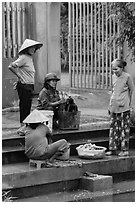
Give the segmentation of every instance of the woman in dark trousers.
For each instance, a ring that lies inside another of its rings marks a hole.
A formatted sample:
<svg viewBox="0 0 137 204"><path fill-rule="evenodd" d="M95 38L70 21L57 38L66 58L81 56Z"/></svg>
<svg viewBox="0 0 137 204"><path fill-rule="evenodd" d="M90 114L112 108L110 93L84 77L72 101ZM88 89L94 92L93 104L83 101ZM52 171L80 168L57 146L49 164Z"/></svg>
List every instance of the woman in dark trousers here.
<svg viewBox="0 0 137 204"><path fill-rule="evenodd" d="M17 132L17 133L21 135L25 134L23 132L24 127L23 126L23 121L30 113L32 101L32 97L34 89L34 84L35 70L33 62L33 56L37 49L39 49L44 45L41 43L33 40L27 39L26 39L22 45L19 51L19 55L18 59L13 62L9 65L9 69L17 76L17 82L15 82L14 87L15 90L16 88L18 93L19 99L20 119L20 126L21 126Z"/></svg>

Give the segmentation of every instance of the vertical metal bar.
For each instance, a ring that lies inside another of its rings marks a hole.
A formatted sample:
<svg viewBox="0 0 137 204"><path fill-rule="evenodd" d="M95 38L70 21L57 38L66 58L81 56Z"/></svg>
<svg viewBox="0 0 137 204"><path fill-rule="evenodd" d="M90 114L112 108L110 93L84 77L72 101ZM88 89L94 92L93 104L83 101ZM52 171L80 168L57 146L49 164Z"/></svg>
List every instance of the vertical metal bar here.
<svg viewBox="0 0 137 204"><path fill-rule="evenodd" d="M90 18L91 22L90 26L91 24L91 47L90 51L91 63L90 61L91 65L91 88L93 88L93 3L89 3L91 4L91 13Z"/></svg>
<svg viewBox="0 0 137 204"><path fill-rule="evenodd" d="M98 83L99 89L101 84L100 79L100 72L101 74L100 69L100 59L101 61L100 56L100 44L101 46L100 39L100 31L101 33L100 28L101 28L100 25L100 9L101 3L98 3Z"/></svg>
<svg viewBox="0 0 137 204"><path fill-rule="evenodd" d="M6 12L7 18L7 23L6 21L7 25L7 35L8 49L8 56L10 59L11 55L11 26L10 21L11 23L10 19L10 15L11 11L10 2L8 2L6 3L7 7L7 14Z"/></svg>
<svg viewBox="0 0 137 204"><path fill-rule="evenodd" d="M90 83L89 72L89 2L87 2L87 87L89 88L90 87Z"/></svg>
<svg viewBox="0 0 137 204"><path fill-rule="evenodd" d="M106 89L108 86L108 23L107 18L108 20L108 15L107 2L106 5L106 70L105 68L106 74Z"/></svg>
<svg viewBox="0 0 137 204"><path fill-rule="evenodd" d="M112 55L112 49L110 45L109 52L109 64L110 76L109 74L110 85L111 87L112 81L112 73L111 69ZM109 38L111 38L111 34L112 26L111 17L109 17L109 27L110 31L109 34ZM111 11L111 7L109 7L110 13Z"/></svg>
<svg viewBox="0 0 137 204"><path fill-rule="evenodd" d="M7 56L7 46L6 31L6 13L7 7L6 6L6 2L3 2L2 5L3 13L2 17L3 29L2 28L3 32L3 46L4 44L3 49L3 55L5 59Z"/></svg>
<svg viewBox="0 0 137 204"><path fill-rule="evenodd" d="M117 28L117 32L120 33L120 21L118 20ZM118 58L121 58L120 46L118 46Z"/></svg>
<svg viewBox="0 0 137 204"><path fill-rule="evenodd" d="M83 4L83 22L84 36L84 40L83 38L84 42L84 46L83 44L84 47L83 52L84 50L83 56L84 54L84 64L83 68L84 80L84 85L83 83L85 89L86 87L86 31L85 18L86 18L85 11L85 1Z"/></svg>
<svg viewBox="0 0 137 204"><path fill-rule="evenodd" d="M104 45L105 47L104 40L104 3L102 3L102 89L104 86Z"/></svg>
<svg viewBox="0 0 137 204"><path fill-rule="evenodd" d="M97 46L97 30L96 26L97 22L96 17L97 14L96 9L96 3L94 3L95 7L94 5L94 17L95 15L94 20L94 24L95 34L94 32L95 45L94 49L95 59L94 57L95 61L94 63L95 65L94 69L94 73L95 77L94 75L95 82L94 87L95 89L97 85L96 76L97 78L97 48L96 50Z"/></svg>
<svg viewBox="0 0 137 204"><path fill-rule="evenodd" d="M113 44L114 58L117 58L116 47L115 37L113 43ZM113 17L113 35L114 37L116 33L115 28L116 22L115 21L115 17Z"/></svg>
<svg viewBox="0 0 137 204"><path fill-rule="evenodd" d="M14 2L12 2L12 32L13 46L13 57L16 57L17 53L17 49L16 38L16 3Z"/></svg>
<svg viewBox="0 0 137 204"><path fill-rule="evenodd" d="M80 86L82 89L82 4L80 1L80 17L79 21L80 25Z"/></svg>
<svg viewBox="0 0 137 204"><path fill-rule="evenodd" d="M78 4L76 1L76 66L77 80L77 88L79 88L79 61L78 50L79 52L78 47Z"/></svg>
<svg viewBox="0 0 137 204"><path fill-rule="evenodd" d="M73 30L73 36L72 34L73 42L73 47L72 45L73 53L73 63L72 67L73 73L73 78L72 76L73 80L73 87L75 87L75 49L76 51L75 46L75 38L76 38L75 34L76 36L75 31L75 5L74 7L75 3L72 3L73 18L73 24L72 22Z"/></svg>
<svg viewBox="0 0 137 204"><path fill-rule="evenodd" d="M26 13L25 2L22 2L22 30L23 34L22 32L23 37L22 35L23 41L24 41L26 37L26 20L25 16L26 18Z"/></svg>
<svg viewBox="0 0 137 204"><path fill-rule="evenodd" d="M20 6L20 2L17 2L17 30L18 36L17 34L18 38L18 49L20 49L21 45L21 21L20 10L21 12Z"/></svg>
<svg viewBox="0 0 137 204"><path fill-rule="evenodd" d="M69 30L68 41L68 45L69 59L69 77L70 87L72 87L72 49L71 46L72 48L71 44L72 42L71 41L72 37L71 26L71 14L72 10L70 9L72 8L71 5L72 5L69 1L69 11L68 9L69 15Z"/></svg>

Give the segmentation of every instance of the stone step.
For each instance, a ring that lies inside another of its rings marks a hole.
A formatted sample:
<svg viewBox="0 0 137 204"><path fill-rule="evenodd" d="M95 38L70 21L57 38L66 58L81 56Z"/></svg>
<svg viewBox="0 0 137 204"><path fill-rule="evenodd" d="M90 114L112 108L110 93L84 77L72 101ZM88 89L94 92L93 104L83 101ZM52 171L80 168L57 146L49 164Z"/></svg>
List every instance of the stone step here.
<svg viewBox="0 0 137 204"><path fill-rule="evenodd" d="M69 161L58 161L54 167L38 169L34 167L30 167L28 162L23 163L3 165L2 168L2 177L3 191L11 191L12 196L15 197L22 198L36 196L55 192L66 191L70 191L75 190L79 188L79 181L85 172L92 172L93 174L108 175L130 172L135 172L135 158L134 151L130 151L130 156L124 157L113 156L95 160L91 159L90 160L86 159L81 159L76 156L72 156Z"/></svg>
<svg viewBox="0 0 137 204"><path fill-rule="evenodd" d="M121 202L123 201L118 201L116 197L119 196L123 197L124 195L125 201L126 202L134 202L135 200L135 181L129 180L125 182L120 182L117 184L113 184L113 189L100 191L94 192L89 191L80 189L71 191L67 191L51 193L47 195L47 194L35 196L34 197L19 199L15 200L15 202L114 202L114 201ZM131 194L132 198L131 200L131 196L129 199L129 193Z"/></svg>
<svg viewBox="0 0 137 204"><path fill-rule="evenodd" d="M71 143L71 149L70 154L73 155L77 155L76 147L82 144L84 144L88 142L94 143L97 145L101 146L108 147L109 136L109 129L104 128L104 129L81 130L77 130L71 131L72 130L66 131L57 131L53 133L53 141L56 141L61 139L65 139L69 142ZM24 153L25 137L23 136L18 136L15 132L15 130L12 134L4 135L4 137L2 139L2 163L4 164L20 162L28 161L28 159L25 155ZM131 133L133 134L130 138L130 148L134 148L134 134L133 130ZM11 133L10 131L8 132Z"/></svg>
<svg viewBox="0 0 137 204"><path fill-rule="evenodd" d="M107 121L107 123L103 122L101 123L94 123L96 124L91 123L91 124L84 127L78 130L77 130L53 131L53 140L57 141L57 140L65 138L67 140L72 140L92 138L98 138L102 136L108 138L109 134L109 125ZM3 147L8 146L16 146L21 144L24 145L24 136L19 136L16 132L16 130L11 130L11 129L7 131L3 130L2 131L2 145ZM130 134L132 136L136 135L135 134L135 128L133 127L131 127Z"/></svg>
<svg viewBox="0 0 137 204"><path fill-rule="evenodd" d="M84 144L90 141L96 143L96 144L101 142L101 144L107 146L108 140L108 127L106 130L106 126L101 127L104 129L100 129L100 127L96 125L94 129L92 126L92 129L84 130L72 130L58 131L54 131L53 134L53 141L56 141L61 139L65 139L72 144L70 153L71 155L75 155L77 154L76 149L77 146L81 144ZM25 137L23 136L19 136L14 130L12 131L8 131L8 134L3 133L2 144L2 163L4 164L20 162L28 161L28 158L25 156L24 151ZM102 142L103 140L103 144Z"/></svg>
<svg viewBox="0 0 137 204"><path fill-rule="evenodd" d="M28 161L28 159L25 154L25 147L23 146L12 146L10 147L2 147L2 164L6 164L15 163L21 162ZM69 140L70 144L71 142L70 155L77 155L77 152L76 147L82 144L84 144L88 142L89 142L89 140L83 139L85 140L81 139L83 140ZM100 138L98 141L97 139L91 140L92 144L93 143L100 146L100 145L106 147L108 146L108 139L106 138Z"/></svg>

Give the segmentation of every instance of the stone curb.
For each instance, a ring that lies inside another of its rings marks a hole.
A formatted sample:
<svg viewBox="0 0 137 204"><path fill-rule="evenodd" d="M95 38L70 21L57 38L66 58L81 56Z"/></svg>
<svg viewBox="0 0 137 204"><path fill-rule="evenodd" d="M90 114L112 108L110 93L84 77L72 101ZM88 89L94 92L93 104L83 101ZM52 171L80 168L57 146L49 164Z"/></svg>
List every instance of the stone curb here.
<svg viewBox="0 0 137 204"><path fill-rule="evenodd" d="M79 130L96 130L109 129L110 127L110 122L108 121L100 121L102 122L98 121L96 122L84 124L81 124Z"/></svg>
<svg viewBox="0 0 137 204"><path fill-rule="evenodd" d="M80 124L79 130L83 131L84 130L90 130L88 131L93 130L93 131L96 130L100 130L109 129L110 125L110 122L108 121L102 121L100 122L101 121L97 122L84 124ZM19 128L19 125L15 124L3 124L2 127L3 132L4 130L8 131L9 130L14 130Z"/></svg>
<svg viewBox="0 0 137 204"><path fill-rule="evenodd" d="M2 113L9 112L18 112L19 111L19 107L17 106L13 107L10 107L2 109ZM37 107L34 105L32 105L32 110L35 108Z"/></svg>

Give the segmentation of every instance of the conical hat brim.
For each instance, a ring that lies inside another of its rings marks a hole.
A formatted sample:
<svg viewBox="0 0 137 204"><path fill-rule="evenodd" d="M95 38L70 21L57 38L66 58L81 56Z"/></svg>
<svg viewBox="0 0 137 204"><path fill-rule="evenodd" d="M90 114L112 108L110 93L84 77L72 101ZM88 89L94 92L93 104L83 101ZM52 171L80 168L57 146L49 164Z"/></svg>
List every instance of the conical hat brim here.
<svg viewBox="0 0 137 204"><path fill-rule="evenodd" d="M34 46L36 46L36 49L39 49L44 45L40 42L28 39L26 39L22 45L19 51L19 54L24 50L27 48Z"/></svg>
<svg viewBox="0 0 137 204"><path fill-rule="evenodd" d="M24 123L29 123L27 124L32 123L42 123L48 121L49 121L48 117L47 117L42 113L38 110L36 109L32 111L26 118L23 122Z"/></svg>

